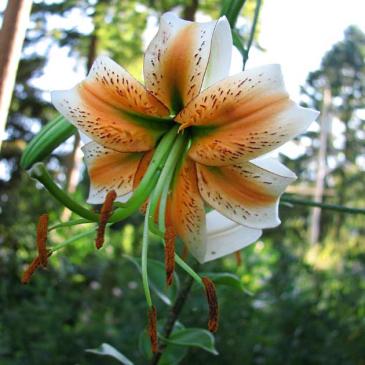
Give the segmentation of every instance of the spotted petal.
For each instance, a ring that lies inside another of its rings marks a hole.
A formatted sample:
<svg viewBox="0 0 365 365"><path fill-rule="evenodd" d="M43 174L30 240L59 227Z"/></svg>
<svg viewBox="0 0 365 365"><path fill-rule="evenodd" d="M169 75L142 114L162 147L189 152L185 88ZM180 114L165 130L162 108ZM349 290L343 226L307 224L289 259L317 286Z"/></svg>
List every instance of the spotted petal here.
<svg viewBox="0 0 365 365"><path fill-rule="evenodd" d="M198 184L201 195L206 202L219 212L228 218L240 224L253 228L268 228L276 226L281 223L278 216L278 210L279 198L281 194L290 183L296 179L295 174L275 160L260 160L253 163L238 164L224 167L208 166L197 164Z"/></svg>
<svg viewBox="0 0 365 365"><path fill-rule="evenodd" d="M222 166L247 161L273 150L297 135L305 131L318 114L316 111L300 107L290 100L284 86L279 65L269 65L243 72L217 83L204 91L197 97L176 117L176 121L182 124L182 128L193 126L193 143L189 153L190 157L203 164L214 166Z"/></svg>
<svg viewBox="0 0 365 365"><path fill-rule="evenodd" d="M91 142L82 147L87 165L90 178L90 190L88 199L88 203L93 204L99 204L103 203L106 195L109 191L114 190L117 194L118 197L122 196L131 192L133 188L133 183L136 172L144 153L122 153L104 147L94 142Z"/></svg>
<svg viewBox="0 0 365 365"><path fill-rule="evenodd" d="M207 233L205 254L200 261L205 262L213 260L240 250L245 247L254 242L261 236L262 232L261 230L247 227L240 225L225 217L216 211L214 210L207 214L206 218L207 226Z"/></svg>
<svg viewBox="0 0 365 365"><path fill-rule="evenodd" d="M218 22L214 21L205 23L199 23L182 20L172 13L165 13L161 18L159 30L157 34L150 44L145 54L144 65L144 74L146 87L175 114L185 105L200 92L206 71L207 73L206 86L225 77L229 70L232 44L230 27L226 18L221 18Z"/></svg>
<svg viewBox="0 0 365 365"><path fill-rule="evenodd" d="M99 57L95 62L86 80L69 90L52 92L52 102L59 111L78 128L89 137L105 147L122 152L135 152L146 151L153 148L157 139L164 133L169 126L168 121L160 119L169 115L168 110L139 83L121 67L107 57Z"/></svg>
<svg viewBox="0 0 365 365"><path fill-rule="evenodd" d="M187 157L180 168L173 184L171 202L171 216L176 232L188 247L193 256L202 261L205 254L205 231L206 233L204 203L199 193L195 165L193 161Z"/></svg>

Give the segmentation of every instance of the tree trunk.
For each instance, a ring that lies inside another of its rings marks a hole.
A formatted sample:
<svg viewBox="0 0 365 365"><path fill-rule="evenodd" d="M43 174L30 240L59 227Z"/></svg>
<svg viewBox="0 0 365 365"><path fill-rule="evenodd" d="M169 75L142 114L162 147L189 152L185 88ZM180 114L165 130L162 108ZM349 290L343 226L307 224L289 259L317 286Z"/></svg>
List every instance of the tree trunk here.
<svg viewBox="0 0 365 365"><path fill-rule="evenodd" d="M327 172L327 165L326 161L327 157L327 148L328 138L331 122L330 108L331 106L331 90L327 87L325 87L323 95L323 102L320 121L320 144L318 153L317 166L318 170L317 171L316 182L314 194L314 200L317 202L322 202L325 184L325 179ZM321 219L321 208L315 207L312 211L310 230L310 242L314 244L318 243L320 237Z"/></svg>
<svg viewBox="0 0 365 365"><path fill-rule="evenodd" d="M1 146L1 142L4 138L6 122L10 105L15 82L17 70L26 31L31 10L32 0L8 0L7 6L4 13L3 24L0 33L0 148Z"/></svg>

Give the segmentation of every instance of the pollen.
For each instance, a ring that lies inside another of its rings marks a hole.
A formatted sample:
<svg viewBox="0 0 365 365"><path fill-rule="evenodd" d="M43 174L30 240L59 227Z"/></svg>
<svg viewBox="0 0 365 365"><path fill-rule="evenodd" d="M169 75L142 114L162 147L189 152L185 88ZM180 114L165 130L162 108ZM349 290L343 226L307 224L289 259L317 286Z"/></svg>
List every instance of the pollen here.
<svg viewBox="0 0 365 365"><path fill-rule="evenodd" d="M95 243L96 243L96 248L99 249L103 246L105 233L105 230L107 222L110 216L112 211L113 203L115 200L117 196L116 192L113 190L107 193L106 197L100 212L99 224L97 232L97 235Z"/></svg>
<svg viewBox="0 0 365 365"><path fill-rule="evenodd" d="M37 227L37 237L36 241L38 250L38 255L41 267L46 267L48 262L48 254L46 246L48 229L48 214L44 214L39 217L39 219Z"/></svg>
<svg viewBox="0 0 365 365"><path fill-rule="evenodd" d="M166 278L166 282L169 287L172 284L175 265L175 243L176 233L173 226L169 225L166 229L164 239L165 237L165 260Z"/></svg>
<svg viewBox="0 0 365 365"><path fill-rule="evenodd" d="M213 333L217 332L218 328L219 312L218 307L218 303L215 286L213 282L207 277L202 277L202 281L204 285L207 299L209 308L208 330Z"/></svg>
<svg viewBox="0 0 365 365"><path fill-rule="evenodd" d="M37 256L30 264L24 272L22 276L21 283L24 284L28 284L32 276L37 269L42 265L40 256ZM48 257L51 256L52 252L49 250L47 250L46 253L47 260L48 262Z"/></svg>
<svg viewBox="0 0 365 365"><path fill-rule="evenodd" d="M183 245L183 247L181 255L182 259L185 261L187 260L189 256L189 252L188 247L185 242Z"/></svg>
<svg viewBox="0 0 365 365"><path fill-rule="evenodd" d="M153 306L148 309L148 333L150 338L152 350L153 354L154 353L158 352L158 347L157 326L157 314L155 306Z"/></svg>

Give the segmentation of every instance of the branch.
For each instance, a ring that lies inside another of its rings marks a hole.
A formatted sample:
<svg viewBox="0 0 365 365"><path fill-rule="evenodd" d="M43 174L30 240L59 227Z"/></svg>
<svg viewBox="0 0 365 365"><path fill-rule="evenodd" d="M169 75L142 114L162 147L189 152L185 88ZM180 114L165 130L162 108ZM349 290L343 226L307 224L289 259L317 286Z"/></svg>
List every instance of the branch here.
<svg viewBox="0 0 365 365"><path fill-rule="evenodd" d="M191 290L194 280L189 274L185 280L173 305L169 313L164 326L162 333L162 338L169 338L180 313L181 312ZM166 343L162 343L159 347L159 352L155 353L149 365L157 365L166 347ZM194 268L197 269L197 267Z"/></svg>
<svg viewBox="0 0 365 365"><path fill-rule="evenodd" d="M288 195L284 195L281 199L281 202L286 202L295 205L300 205L314 207L319 207L323 209L325 209L337 211L345 213L356 214L365 214L365 208L356 208L348 207L341 205L329 204L312 201L308 200L289 197Z"/></svg>

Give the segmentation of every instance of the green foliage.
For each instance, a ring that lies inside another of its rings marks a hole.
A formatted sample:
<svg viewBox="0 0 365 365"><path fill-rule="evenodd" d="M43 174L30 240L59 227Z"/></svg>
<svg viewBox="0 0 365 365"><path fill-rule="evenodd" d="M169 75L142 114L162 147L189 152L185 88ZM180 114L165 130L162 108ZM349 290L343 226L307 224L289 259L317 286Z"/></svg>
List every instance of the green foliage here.
<svg viewBox="0 0 365 365"><path fill-rule="evenodd" d="M133 365L133 363L127 358L112 346L108 344L104 343L103 344L97 348L95 349L89 349L85 350L86 352L102 356L109 356L113 358L118 361L122 364L127 365Z"/></svg>
<svg viewBox="0 0 365 365"><path fill-rule="evenodd" d="M183 328L173 332L173 334L167 339L163 339L166 343L187 347L197 347L202 349L214 355L218 355L218 353L214 346L214 337L209 331L199 328Z"/></svg>

